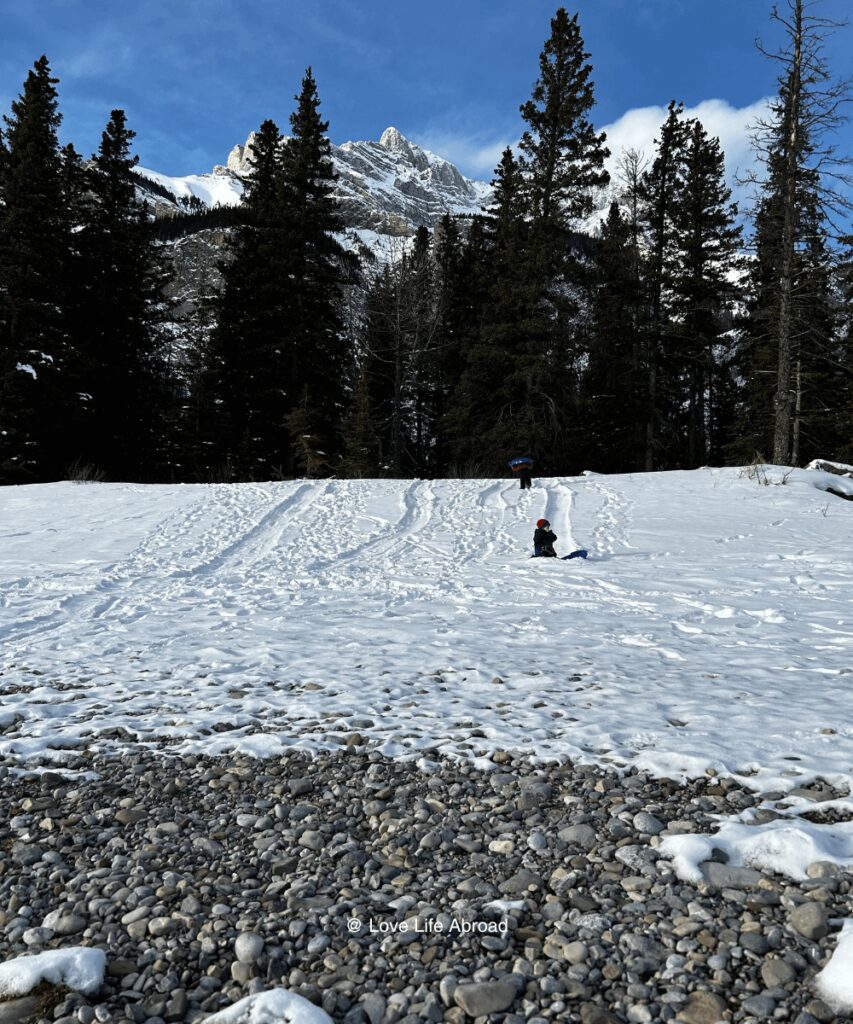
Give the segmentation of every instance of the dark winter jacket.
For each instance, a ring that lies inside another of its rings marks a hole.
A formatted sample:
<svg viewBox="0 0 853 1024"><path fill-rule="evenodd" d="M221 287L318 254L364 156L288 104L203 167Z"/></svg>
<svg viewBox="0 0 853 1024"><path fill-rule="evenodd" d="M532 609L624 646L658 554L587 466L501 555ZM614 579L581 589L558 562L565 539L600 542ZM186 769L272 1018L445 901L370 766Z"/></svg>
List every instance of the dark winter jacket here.
<svg viewBox="0 0 853 1024"><path fill-rule="evenodd" d="M557 538L555 534L550 529L542 528L536 528L534 535L534 552L535 556L550 557L556 557L556 553L553 547L553 545Z"/></svg>

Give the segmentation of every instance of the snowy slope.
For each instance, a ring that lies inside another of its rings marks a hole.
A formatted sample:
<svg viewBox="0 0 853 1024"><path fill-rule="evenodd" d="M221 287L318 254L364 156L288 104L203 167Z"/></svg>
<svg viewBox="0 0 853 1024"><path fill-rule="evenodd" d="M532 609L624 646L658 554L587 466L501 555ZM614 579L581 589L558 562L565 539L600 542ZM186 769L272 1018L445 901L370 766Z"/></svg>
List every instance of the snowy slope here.
<svg viewBox="0 0 853 1024"><path fill-rule="evenodd" d="M853 557L849 542L853 504L814 489L828 474L796 470L784 484L763 486L731 469L548 481L524 493L511 481L300 481L260 485L165 486L56 484L0 491L0 625L2 688L0 751L29 757L96 740L103 731L119 728L140 739L172 738L181 749L271 752L287 747L335 743L355 731L372 738L388 752L486 753L499 747L645 766L673 774L703 773L707 767L748 774L755 786L786 789L818 774L842 782L853 777ZM553 522L561 553L583 544L592 554L586 563L528 559L533 523L542 514Z"/></svg>
<svg viewBox="0 0 853 1024"><path fill-rule="evenodd" d="M220 206L236 206L242 201L243 185L240 179L228 173L214 173L175 177L170 176L139 166L135 169L140 176L151 181L172 193L177 201L197 199L209 208ZM144 197L156 205L161 198L155 194Z"/></svg>

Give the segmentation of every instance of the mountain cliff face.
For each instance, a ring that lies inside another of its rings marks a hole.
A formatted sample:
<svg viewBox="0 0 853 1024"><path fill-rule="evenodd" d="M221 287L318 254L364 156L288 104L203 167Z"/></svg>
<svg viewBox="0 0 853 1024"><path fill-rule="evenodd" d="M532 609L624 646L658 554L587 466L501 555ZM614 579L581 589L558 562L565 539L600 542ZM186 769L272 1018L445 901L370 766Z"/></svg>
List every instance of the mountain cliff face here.
<svg viewBox="0 0 853 1024"><path fill-rule="evenodd" d="M418 226L434 226L445 213L458 214L477 214L489 199L490 187L487 183L465 178L453 164L407 140L396 128L388 127L378 141L347 142L340 146L332 146L332 160L338 177L335 193L345 227L354 231L396 237L412 235ZM150 188L140 188L160 217L199 204L209 208L219 205L234 205L241 201L244 180L251 170L251 156L255 135L253 131L244 144L233 147L225 166L217 166L208 174L174 178L143 168L136 169L150 184Z"/></svg>
<svg viewBox="0 0 853 1024"><path fill-rule="evenodd" d="M487 183L465 178L453 164L407 140L396 128L384 130L379 141L348 142L331 148L337 178L335 194L345 230L341 242L370 262L377 258L381 263L392 257L419 226L434 227L444 214L476 214L488 203L491 189ZM178 214L240 204L246 177L250 172L254 131L243 145L234 146L225 163L207 173L175 178L137 166L138 193L154 212L155 218L168 218ZM217 289L221 282L220 263L226 248L227 230L209 228L185 232L168 243L175 271L165 293L175 303L173 332L179 348L183 346L184 336L198 318L207 322L210 314L199 300Z"/></svg>

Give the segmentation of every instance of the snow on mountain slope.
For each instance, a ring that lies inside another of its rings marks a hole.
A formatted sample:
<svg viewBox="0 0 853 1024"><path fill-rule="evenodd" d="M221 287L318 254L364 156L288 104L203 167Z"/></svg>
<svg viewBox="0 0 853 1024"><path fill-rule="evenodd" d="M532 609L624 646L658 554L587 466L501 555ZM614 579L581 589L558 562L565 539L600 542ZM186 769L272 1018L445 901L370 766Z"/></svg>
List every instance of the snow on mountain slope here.
<svg viewBox="0 0 853 1024"><path fill-rule="evenodd" d="M182 177L171 177L149 169L137 166L136 170L138 174L172 193L177 201L197 199L208 208L237 205L242 201L243 183L233 175L222 173L202 174ZM158 197L152 194L151 199L158 202Z"/></svg>
<svg viewBox="0 0 853 1024"><path fill-rule="evenodd" d="M479 213L492 191L487 183L465 178L453 164L407 140L396 128L388 127L378 141L347 142L340 146L332 146L332 159L338 179L335 191L345 226L392 236L410 236L419 225L435 225L445 213L458 214ZM207 206L234 205L240 201L245 176L250 172L252 149L255 135L252 131L244 145L235 145L228 157L227 166L217 166L212 173L179 178L173 178L138 166L138 173L173 193L177 202L194 196Z"/></svg>

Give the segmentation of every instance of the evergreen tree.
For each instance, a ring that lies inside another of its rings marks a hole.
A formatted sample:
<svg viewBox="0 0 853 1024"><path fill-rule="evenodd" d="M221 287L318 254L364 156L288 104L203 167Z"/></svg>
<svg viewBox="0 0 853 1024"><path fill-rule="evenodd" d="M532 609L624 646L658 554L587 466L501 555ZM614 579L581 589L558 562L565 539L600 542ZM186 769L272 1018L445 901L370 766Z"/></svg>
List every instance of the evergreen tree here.
<svg viewBox="0 0 853 1024"><path fill-rule="evenodd" d="M202 391L211 410L205 430L208 466L227 465L239 477L254 479L278 475L290 476L308 465L302 442L307 435L331 466L339 455L344 385L349 360L340 317L344 256L333 234L339 227L332 191L334 180L326 123L320 117L316 84L308 68L291 122L292 136L284 141L274 121L266 120L253 138L245 200L246 224L235 233L229 257L223 267L223 283Z"/></svg>
<svg viewBox="0 0 853 1024"><path fill-rule="evenodd" d="M375 477L380 475L378 431L371 404L369 384L366 373L362 372L358 379L353 403L344 424L343 435L345 452L342 467L344 473L347 477L356 478Z"/></svg>
<svg viewBox="0 0 853 1024"><path fill-rule="evenodd" d="M467 318L466 268L463 242L457 221L446 213L435 229L433 245L419 291L423 297L423 318L428 331L425 339L422 377L423 389L422 406L425 412L422 436L428 443L421 446L421 464L425 475L440 476L446 472L449 455L444 434L444 425L450 393L463 369L462 348Z"/></svg>
<svg viewBox="0 0 853 1024"><path fill-rule="evenodd" d="M787 171L782 151L768 156L768 175L757 206L754 227L754 254L748 278L746 311L740 326L736 355L737 373L742 382L737 397L737 418L728 449L733 459L775 458L780 418L779 391L779 336L788 335L790 420L786 463L797 464L844 448L847 440L845 396L849 396L852 357L838 320L836 256L829 248L825 212L817 169L802 166L797 175L793 230L795 245L790 259L785 258L785 191L781 183ZM780 329L780 280L789 275L784 313L785 330Z"/></svg>
<svg viewBox="0 0 853 1024"><path fill-rule="evenodd" d="M145 205L137 200L134 167L139 159L130 152L135 133L128 128L123 110L113 109L88 175L89 196L80 241L86 284L81 297L78 346L82 354L84 391L90 396L91 410L81 456L106 472L111 478L155 479L162 470L163 417L167 385L164 355L162 288L167 274L152 234Z"/></svg>
<svg viewBox="0 0 853 1024"><path fill-rule="evenodd" d="M530 100L523 104L520 111L527 126L522 137L523 169L530 233L527 243L527 292L532 282L538 282L538 296L533 304L536 326L524 319L540 341L534 350L526 349L524 370L526 395L522 420L533 444L552 458L552 465L565 467L576 440L568 430L576 400L585 344L582 304L577 300L589 286L588 266L579 251L578 222L592 211L595 190L607 184L605 135L596 133L589 118L595 102L591 68L576 15L570 18L562 7L551 21L551 32L539 57L539 74ZM512 447L525 446L520 437Z"/></svg>
<svg viewBox="0 0 853 1024"><path fill-rule="evenodd" d="M645 252L643 271L647 295L644 356L646 414L644 468L648 471L665 466L676 435L676 414L679 398L674 376L670 331L671 311L669 304L678 257L676 246L676 219L684 187L685 158L689 127L682 119L683 106L674 102L669 103L668 114L656 140L656 155L651 165L643 174L640 183L640 220L643 228Z"/></svg>
<svg viewBox="0 0 853 1024"><path fill-rule="evenodd" d="M708 463L710 457L719 460L724 435L729 427L731 388L726 370L723 335L731 325L733 290L731 275L736 266L742 231L736 223L737 209L731 202L731 193L725 183L724 157L718 139L709 137L699 120L690 121L684 156L684 175L673 218L675 258L672 275L673 357L682 386L678 435L684 440L677 464L691 469Z"/></svg>
<svg viewBox="0 0 853 1024"><path fill-rule="evenodd" d="M790 463L801 466L815 458L840 458L836 453L852 441L849 431L853 372L852 354L844 343L833 272L833 257L822 231L819 210L812 209L812 226L805 228L806 243L798 254L792 292L792 322L795 332L792 348L793 408Z"/></svg>
<svg viewBox="0 0 853 1024"><path fill-rule="evenodd" d="M432 247L428 231L423 227L417 233L411 250L390 261L375 279L367 296L363 344L364 356L363 371L366 377L370 406L375 416L379 439L379 464L393 476L430 473L437 433L436 410L436 385L440 368L437 337L440 320L440 307L436 299Z"/></svg>
<svg viewBox="0 0 853 1024"><path fill-rule="evenodd" d="M645 424L645 404L636 382L641 379L642 359L639 310L642 302L642 284L638 272L637 241L630 221L624 217L615 201L610 207L595 250L591 343L588 364L583 380L584 430L583 455L586 463L603 472L623 472L641 469L644 461L643 431Z"/></svg>
<svg viewBox="0 0 853 1024"><path fill-rule="evenodd" d="M853 463L853 234L839 240L844 244L843 256L838 265L838 281L839 307L837 342L837 363L838 369L837 382L831 394L834 433L836 438L830 457L849 465Z"/></svg>
<svg viewBox="0 0 853 1024"><path fill-rule="evenodd" d="M525 216L525 186L518 162L508 148L496 169L493 184L493 202L482 221L482 234L473 237L481 248L478 281L481 296L476 326L465 352L465 369L453 394L447 424L454 461L469 472L494 473L514 451L523 450L541 458L553 449L557 400L552 390L555 369L549 358L549 342L542 325L542 284L531 251L531 228Z"/></svg>
<svg viewBox="0 0 853 1024"><path fill-rule="evenodd" d="M291 381L298 382L310 397L312 415L319 425L323 447L330 459L341 453L340 430L343 413L344 383L348 360L341 316L344 254L335 236L341 225L333 195L335 177L327 133L329 123L321 118L316 84L310 66L306 71L295 110L290 119L291 133L281 153L281 178L287 230L287 268L290 292L286 340L286 349Z"/></svg>
<svg viewBox="0 0 853 1024"><path fill-rule="evenodd" d="M46 57L42 56L28 74L20 97L12 103L10 116L4 116L5 128L0 136L0 411L0 482L20 482L52 479L64 472L69 461L67 425L71 414L65 376L69 371L69 341L67 331L68 277L72 255L71 227L64 188L63 163L56 136L61 119L58 109L57 79L53 77Z"/></svg>
<svg viewBox="0 0 853 1024"><path fill-rule="evenodd" d="M90 213L91 196L89 172L73 145L67 144L62 151L62 191L67 219L72 228L69 238L69 255L64 274L63 286L66 334L68 338L66 369L63 375L63 388L68 404L65 418L69 469L76 476L84 476L88 471L104 472L88 458L87 447L92 434L92 420L93 410L86 354L86 330L89 319L88 301L89 267L85 251L84 228Z"/></svg>
<svg viewBox="0 0 853 1024"><path fill-rule="evenodd" d="M527 161L528 201L534 222L544 228L567 228L573 220L587 216L592 210L593 189L605 186L609 179L603 163L609 153L604 144L606 135L596 133L589 119L594 103L592 68L582 40L577 14L569 18L565 9L560 7L551 21L551 33L542 50L539 60L539 76L530 99L521 106L521 114L528 126L522 137L521 148Z"/></svg>
<svg viewBox="0 0 853 1024"><path fill-rule="evenodd" d="M313 478L328 474L331 468L329 453L324 450L323 445L324 425L319 418L317 407L312 401L308 387L306 386L298 403L287 416L287 426L292 442L292 450L297 471L302 475Z"/></svg>
<svg viewBox="0 0 853 1024"><path fill-rule="evenodd" d="M362 370L365 404L374 413L377 432L377 456L380 469L387 470L394 476L401 476L406 429L405 418L407 405L405 391L408 355L404 315L405 306L402 296L406 259L404 255L386 264L373 279L366 297L362 339L363 363Z"/></svg>
<svg viewBox="0 0 853 1024"><path fill-rule="evenodd" d="M833 80L824 55L824 39L837 25L813 12L809 0L786 0L785 8L773 10L773 18L785 31L786 45L778 53L764 53L779 64L779 93L771 107L771 119L758 124L759 151L766 167L763 212L773 229L761 245L772 240L775 281L765 281L764 305L766 322L772 327L772 344L776 358L772 446L774 462L785 464L791 462L797 401L800 397L800 385L794 380L798 372L797 289L801 283L802 254L809 249L810 238L801 232L812 219L807 209L813 203L821 230L828 210L851 211L849 196L837 191L837 172L849 164L836 158L834 145L827 141L845 119L843 108L849 97L849 82Z"/></svg>
<svg viewBox="0 0 853 1024"><path fill-rule="evenodd" d="M266 120L252 139L249 157L251 169L244 186L244 223L232 234L228 253L222 265L223 286L215 306L216 323L207 352L207 365L199 383L200 394L196 402L201 411L202 464L213 478L268 478L274 466L282 469L292 462L291 440L285 422L295 403L296 369L286 348L287 319L291 296L288 248L289 225L283 194L280 163L281 135L273 120Z"/></svg>

